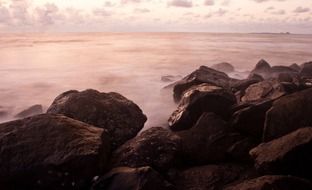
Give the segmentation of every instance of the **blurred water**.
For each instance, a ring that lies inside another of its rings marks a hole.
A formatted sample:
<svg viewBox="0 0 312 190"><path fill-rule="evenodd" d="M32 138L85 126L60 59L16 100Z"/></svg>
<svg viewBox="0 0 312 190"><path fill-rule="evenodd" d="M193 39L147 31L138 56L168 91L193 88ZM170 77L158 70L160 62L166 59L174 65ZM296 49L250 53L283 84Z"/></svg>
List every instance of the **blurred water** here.
<svg viewBox="0 0 312 190"><path fill-rule="evenodd" d="M293 63L301 63L312 60L312 35L246 34L218 34L196 33L92 33L42 34L0 34L0 100L0 110L7 110L10 114L6 117L0 115L0 121L10 120L18 112L34 104L42 104L47 107L59 93L72 89L83 90L89 88L93 88L103 92L116 91L137 103L147 115L149 119L145 127L161 125L165 123L170 113L174 110L175 106L172 100L171 92L165 93L160 89L168 84L159 79L164 75L186 75L201 65L210 65L225 61L234 65L238 71L250 70L260 58L264 58L273 65L289 65Z"/></svg>

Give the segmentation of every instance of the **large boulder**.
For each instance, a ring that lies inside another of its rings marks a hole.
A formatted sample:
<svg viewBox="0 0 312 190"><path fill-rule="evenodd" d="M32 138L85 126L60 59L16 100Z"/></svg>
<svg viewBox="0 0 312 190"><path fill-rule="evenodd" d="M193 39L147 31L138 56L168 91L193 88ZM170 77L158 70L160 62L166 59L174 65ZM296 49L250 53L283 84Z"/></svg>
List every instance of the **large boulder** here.
<svg viewBox="0 0 312 190"><path fill-rule="evenodd" d="M308 127L306 128L301 128L294 132L280 138L274 140L267 143L263 143L258 146L250 151L251 156L255 159L255 167L261 172L267 174L279 174L292 175L304 177L312 179L312 127Z"/></svg>
<svg viewBox="0 0 312 190"><path fill-rule="evenodd" d="M294 63L289 66L289 67L298 72L302 69L301 68L298 64Z"/></svg>
<svg viewBox="0 0 312 190"><path fill-rule="evenodd" d="M174 186L168 182L158 173L150 167L146 166L147 167L133 168L123 167L115 168L103 176L97 179L90 190L175 190Z"/></svg>
<svg viewBox="0 0 312 190"><path fill-rule="evenodd" d="M310 181L290 176L269 175L265 176L264 176L245 181L241 183L234 185L229 186L223 190L310 190L312 189L312 185Z"/></svg>
<svg viewBox="0 0 312 190"><path fill-rule="evenodd" d="M275 77L276 77L281 74L289 74L290 76L294 76L293 77L298 75L299 73L298 71L290 67L286 66L273 66L272 68L271 66L270 77L274 78Z"/></svg>
<svg viewBox="0 0 312 190"><path fill-rule="evenodd" d="M275 79L269 79L271 80L266 80L261 82L250 85L246 90L244 95L241 100L243 101L241 102L255 102L260 101L264 99L270 99L272 100L277 99L287 94L295 92L297 90L297 86L295 84L291 83L282 83Z"/></svg>
<svg viewBox="0 0 312 190"><path fill-rule="evenodd" d="M139 131L143 128L144 124L147 119L140 108L136 104L117 93L112 92L108 93L101 93L92 89L80 92L76 91L69 91L59 95L48 109L47 113L51 113L62 114L67 116L107 130L111 138L112 149L114 149L130 139L136 136Z"/></svg>
<svg viewBox="0 0 312 190"><path fill-rule="evenodd" d="M6 189L49 189L53 190L64 189L76 189L85 188L92 179L93 176L101 172L106 168L110 150L109 138L104 130L60 115L53 115L45 114L6 123L0 125L0 187Z"/></svg>
<svg viewBox="0 0 312 190"><path fill-rule="evenodd" d="M41 114L43 113L43 109L42 105L34 105L22 111L15 115L15 118L24 118L32 116Z"/></svg>
<svg viewBox="0 0 312 190"><path fill-rule="evenodd" d="M264 125L266 116L266 112L271 108L273 102L272 100L269 100L265 101L248 104L240 109L237 110L232 116L231 122L231 126L236 129L243 134L253 137L259 140L261 140L263 135Z"/></svg>
<svg viewBox="0 0 312 190"><path fill-rule="evenodd" d="M233 145L237 142L241 141L245 137L243 137L238 133L234 132L220 117L212 113L204 113L199 119L197 123L191 129L182 131L177 133L181 138L182 146L181 152L184 163L191 165L198 165L214 163L218 163L226 160L232 157L229 154L229 150L233 149ZM246 153L243 155L248 155L249 150L254 147L250 147L249 149L243 150L239 150ZM241 146L235 148L244 149L245 147Z"/></svg>
<svg viewBox="0 0 312 190"><path fill-rule="evenodd" d="M192 73L176 83L175 84L173 91L174 91L174 99L177 103L178 102L180 101L185 91L186 91L193 86L205 83L216 86L224 88L229 88L230 84L230 82L234 79L232 79L226 74L222 72L218 71L215 70L205 66L201 66L201 67Z"/></svg>
<svg viewBox="0 0 312 190"><path fill-rule="evenodd" d="M264 130L263 139L264 141L268 141L282 136L287 134L301 127L312 126L312 116L311 118L312 110L312 89L307 89L302 91L295 93L282 97L274 102L272 107L266 114L265 126Z"/></svg>
<svg viewBox="0 0 312 190"><path fill-rule="evenodd" d="M235 69L234 66L229 63L225 62L223 62L221 63L215 64L211 66L211 68L221 72L228 73L234 72Z"/></svg>
<svg viewBox="0 0 312 190"><path fill-rule="evenodd" d="M166 171L171 168L175 166L180 148L180 138L169 130L159 127L155 127L147 130L143 132L138 136L130 140L121 146L115 151L113 152L112 161L113 166L117 167L121 166L136 167L146 166L150 166L159 171Z"/></svg>
<svg viewBox="0 0 312 190"><path fill-rule="evenodd" d="M241 166L230 164L224 164L222 165L208 165L195 167L186 169L178 172L178 173L174 181L174 183L179 190L211 190L222 189L222 187L240 178L244 178L244 175L248 176L246 172L245 173L246 168Z"/></svg>
<svg viewBox="0 0 312 190"><path fill-rule="evenodd" d="M184 130L192 127L196 122L203 112L212 112L223 117L225 119L229 118L230 113L230 109L232 105L236 103L236 98L231 92L220 87L214 86L207 84L200 84L202 85L195 86L190 89L184 93L183 97L176 111L173 112L169 119L169 125L171 129L175 131Z"/></svg>

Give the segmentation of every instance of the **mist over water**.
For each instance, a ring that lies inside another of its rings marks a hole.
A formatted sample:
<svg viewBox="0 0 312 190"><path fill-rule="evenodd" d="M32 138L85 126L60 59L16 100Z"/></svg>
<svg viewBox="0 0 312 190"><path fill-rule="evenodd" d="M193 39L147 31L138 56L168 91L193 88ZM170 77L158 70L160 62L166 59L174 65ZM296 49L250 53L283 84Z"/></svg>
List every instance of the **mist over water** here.
<svg viewBox="0 0 312 190"><path fill-rule="evenodd" d="M187 75L201 65L210 65L221 62L229 62L239 71L246 71L252 69L259 59L263 58L273 65L289 65L293 63L301 64L312 59L312 35L244 34L216 34L194 33L87 33L78 34L68 33L66 34L0 34L0 74L1 78L0 87L0 110L7 110L10 114L0 118L0 122L11 120L15 114L24 109L35 104L41 104L47 108L56 96L65 91L73 89L82 90L92 88L104 92L116 91L137 103L148 117L147 127L164 125L170 114L176 107L172 99L172 92L160 90L170 83L159 80L165 75ZM229 75L240 78L247 74L237 72Z"/></svg>

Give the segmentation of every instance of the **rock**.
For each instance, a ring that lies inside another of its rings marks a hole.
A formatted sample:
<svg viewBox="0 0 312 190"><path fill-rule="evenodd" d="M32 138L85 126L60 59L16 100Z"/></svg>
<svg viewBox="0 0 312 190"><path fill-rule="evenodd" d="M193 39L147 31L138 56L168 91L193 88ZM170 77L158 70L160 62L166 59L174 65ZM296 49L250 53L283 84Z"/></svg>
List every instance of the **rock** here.
<svg viewBox="0 0 312 190"><path fill-rule="evenodd" d="M205 83L215 86L221 87L224 88L229 88L230 83L232 79L228 77L225 73L218 71L215 70L205 66L201 66L201 67L192 73L176 83L175 84L173 91L174 91L174 101L179 102L183 96L184 92L186 91L193 86Z"/></svg>
<svg viewBox="0 0 312 190"><path fill-rule="evenodd" d="M112 92L108 93L101 93L95 90L86 90L81 92L75 91L69 91L59 95L48 109L47 113L53 113L62 114L72 118L107 130L111 138L112 149L114 149L130 139L136 136L139 131L143 128L144 124L147 119L140 108L136 104L117 93Z"/></svg>
<svg viewBox="0 0 312 190"><path fill-rule="evenodd" d="M43 109L42 105L34 105L22 111L16 115L15 114L15 118L24 118L32 116L41 114L43 113Z"/></svg>
<svg viewBox="0 0 312 190"><path fill-rule="evenodd" d="M85 188L92 179L93 176L104 170L107 166L110 145L108 136L102 129L59 115L51 115L45 114L1 124L0 125L0 182L1 188L6 187L9 189L76 189Z"/></svg>
<svg viewBox="0 0 312 190"><path fill-rule="evenodd" d="M207 84L200 84L202 85L195 86L186 92L185 93L176 111L173 112L169 119L169 123L170 129L175 131L184 130L192 127L196 122L203 112L212 112L216 114L221 116L226 119L230 116L230 109L232 105L236 103L236 99L234 95L230 91L214 86Z"/></svg>
<svg viewBox="0 0 312 190"><path fill-rule="evenodd" d="M178 80L182 78L182 76L178 75L176 76L170 75L166 75L161 77L161 81L166 82L173 82Z"/></svg>
<svg viewBox="0 0 312 190"><path fill-rule="evenodd" d="M250 155L255 159L255 165L256 169L262 173L267 174L279 174L292 175L309 178L310 180L312 177L312 127L305 128L301 128L296 131L284 136L269 142L260 144L260 145L250 151Z"/></svg>
<svg viewBox="0 0 312 190"><path fill-rule="evenodd" d="M301 77L306 78L312 78L312 61L310 62L304 63L302 66L302 68L300 72Z"/></svg>
<svg viewBox="0 0 312 190"><path fill-rule="evenodd" d="M8 116L9 114L8 110L4 107L0 106L0 118L3 118Z"/></svg>
<svg viewBox="0 0 312 190"><path fill-rule="evenodd" d="M290 75L294 76L298 74L298 71L290 67L286 66L273 66L272 68L271 66L270 77L272 77L273 78L278 76L278 75L282 73L286 73Z"/></svg>
<svg viewBox="0 0 312 190"><path fill-rule="evenodd" d="M236 129L241 133L255 138L259 140L261 140L263 135L264 125L266 116L266 112L271 108L273 102L272 100L268 100L266 101L258 102L246 105L246 106L241 109L238 109L233 115L231 121L231 126Z"/></svg>
<svg viewBox="0 0 312 190"><path fill-rule="evenodd" d="M298 73L301 69L301 67L297 64L295 63L293 64L288 67L292 68L292 69L297 71Z"/></svg>
<svg viewBox="0 0 312 190"><path fill-rule="evenodd" d="M272 80L267 80L257 83L251 85L246 89L245 94L242 98L242 102L248 102L261 101L264 99L270 99L272 100L280 98L280 97L293 92L297 90L297 86L294 84L290 83L281 83L279 82L275 79L270 79Z"/></svg>
<svg viewBox="0 0 312 190"><path fill-rule="evenodd" d="M179 172L178 175L174 181L174 183L179 190L211 190L222 189L222 187L240 178L243 174L246 169L241 166L230 164L225 164L221 165L208 165L189 168Z"/></svg>
<svg viewBox="0 0 312 190"><path fill-rule="evenodd" d="M136 167L146 166L150 166L159 171L165 171L169 169L175 165L178 159L176 159L180 149L180 138L168 130L160 127L155 127L147 130L143 132L138 136L130 140L121 146L114 152L113 151L112 162L113 166L117 167L121 166Z"/></svg>
<svg viewBox="0 0 312 190"><path fill-rule="evenodd" d="M262 59L256 64L255 68L251 71L251 74L256 74L261 76L266 79L267 78L269 77L271 71L271 67L270 64L266 61Z"/></svg>
<svg viewBox="0 0 312 190"><path fill-rule="evenodd" d="M223 190L310 190L312 189L312 185L309 181L295 177L289 176L268 175L249 180L243 182L235 185L231 185Z"/></svg>
<svg viewBox="0 0 312 190"><path fill-rule="evenodd" d="M234 72L235 69L234 66L233 66L230 64L226 62L222 62L222 63L215 64L211 66L211 68L216 70L219 71L227 73Z"/></svg>
<svg viewBox="0 0 312 190"><path fill-rule="evenodd" d="M312 89L308 89L298 92L282 97L274 102L272 108L268 110L266 114L266 118L265 123L263 138L264 141L269 141L287 134L299 128L308 126L312 126L312 116L311 118L312 110Z"/></svg>
<svg viewBox="0 0 312 190"><path fill-rule="evenodd" d="M204 113L198 120L198 121L192 129L182 131L177 133L181 138L182 146L181 152L184 163L191 165L200 165L205 164L218 163L226 160L229 158L228 151L235 143L242 140L243 138L241 135L235 132L229 127L225 121L224 121L218 116L212 113ZM250 149L246 150L247 155Z"/></svg>
<svg viewBox="0 0 312 190"><path fill-rule="evenodd" d="M229 157L229 159L237 162L241 162L250 163L253 161L249 154L249 151L253 148L257 146L259 144L258 141L253 138L247 137L240 139L227 149L227 154Z"/></svg>
<svg viewBox="0 0 312 190"><path fill-rule="evenodd" d="M150 167L146 166L146 167L137 168L133 168L123 167L115 168L111 171L98 179L92 186L91 190L175 190L174 186L173 186L168 182L158 173Z"/></svg>

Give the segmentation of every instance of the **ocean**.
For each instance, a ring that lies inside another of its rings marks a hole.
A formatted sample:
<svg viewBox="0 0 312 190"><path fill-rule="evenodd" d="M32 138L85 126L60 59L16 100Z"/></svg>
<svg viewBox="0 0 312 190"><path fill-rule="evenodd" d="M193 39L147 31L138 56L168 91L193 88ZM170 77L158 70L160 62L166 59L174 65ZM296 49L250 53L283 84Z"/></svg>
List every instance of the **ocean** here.
<svg viewBox="0 0 312 190"><path fill-rule="evenodd" d="M104 92L118 92L137 103L148 117L145 128L165 125L167 119L176 106L173 102L171 91L162 90L162 88L171 83L160 80L162 76L169 75L180 77L188 74L202 65L208 66L222 62L229 62L235 67L237 72L228 74L236 78L244 78L259 60L263 58L273 65L290 65L294 63L302 64L304 62L312 60L312 35L276 34L228 34L206 33L48 33L23 33L17 34L0 34L0 110L9 114L0 116L0 122L12 120L17 113L35 104L42 104L46 109L57 95L65 91L74 89L81 90L92 88Z"/></svg>

